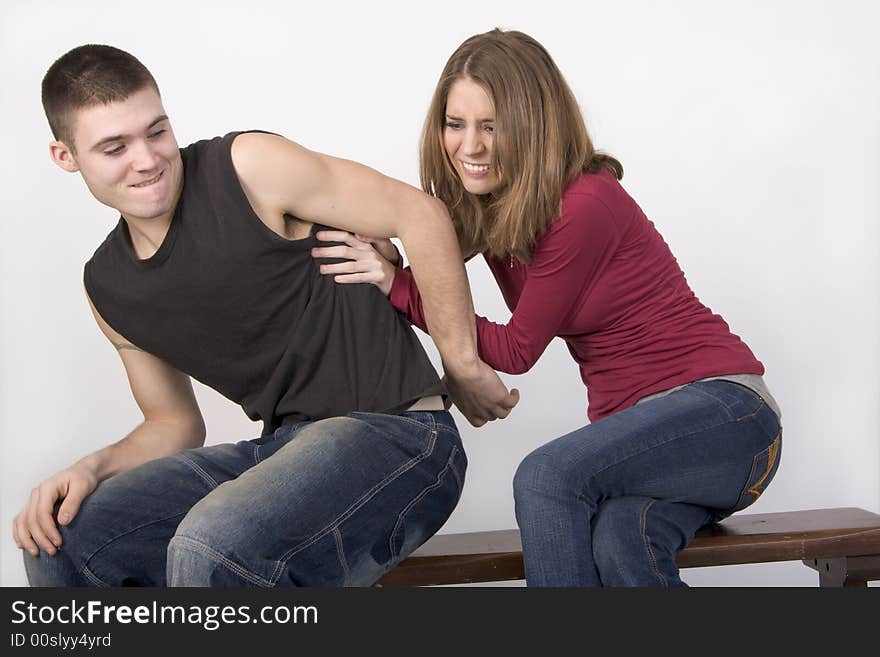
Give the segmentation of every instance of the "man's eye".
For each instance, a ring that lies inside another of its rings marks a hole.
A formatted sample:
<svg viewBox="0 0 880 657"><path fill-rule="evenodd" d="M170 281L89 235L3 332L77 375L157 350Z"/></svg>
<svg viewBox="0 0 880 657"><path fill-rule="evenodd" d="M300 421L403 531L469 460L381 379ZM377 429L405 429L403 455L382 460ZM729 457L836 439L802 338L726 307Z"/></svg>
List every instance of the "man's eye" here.
<svg viewBox="0 0 880 657"><path fill-rule="evenodd" d="M106 155L111 155L109 156L120 154L124 148L123 144L118 146L109 150L105 150L104 153Z"/></svg>
<svg viewBox="0 0 880 657"><path fill-rule="evenodd" d="M156 138L160 136L165 133L166 129L162 129L148 135L151 138Z"/></svg>

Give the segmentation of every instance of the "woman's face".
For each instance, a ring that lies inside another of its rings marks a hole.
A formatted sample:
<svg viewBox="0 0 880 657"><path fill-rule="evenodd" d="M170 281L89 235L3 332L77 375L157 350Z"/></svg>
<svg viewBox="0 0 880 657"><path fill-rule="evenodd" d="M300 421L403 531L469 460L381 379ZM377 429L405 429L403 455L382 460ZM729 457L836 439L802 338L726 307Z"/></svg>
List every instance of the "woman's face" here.
<svg viewBox="0 0 880 657"><path fill-rule="evenodd" d="M492 161L492 152L495 112L493 101L482 86L469 78L459 78L451 87L447 98L445 124L443 135L444 145L449 160L459 176L467 192L478 195L490 194L500 186L499 171Z"/></svg>

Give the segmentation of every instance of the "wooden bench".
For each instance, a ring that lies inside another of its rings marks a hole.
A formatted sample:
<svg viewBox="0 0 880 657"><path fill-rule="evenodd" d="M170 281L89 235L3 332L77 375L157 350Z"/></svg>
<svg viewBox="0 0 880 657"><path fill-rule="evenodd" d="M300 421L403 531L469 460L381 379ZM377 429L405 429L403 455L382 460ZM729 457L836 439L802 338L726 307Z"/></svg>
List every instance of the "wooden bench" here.
<svg viewBox="0 0 880 657"><path fill-rule="evenodd" d="M867 582L880 579L880 515L857 508L833 508L778 513L735 515L720 523L703 528L689 545L677 555L676 561L681 568L799 560L819 573L819 585L823 587L866 586ZM484 532L436 535L380 580L380 586L419 586L489 582L525 579L519 530L499 530Z"/></svg>

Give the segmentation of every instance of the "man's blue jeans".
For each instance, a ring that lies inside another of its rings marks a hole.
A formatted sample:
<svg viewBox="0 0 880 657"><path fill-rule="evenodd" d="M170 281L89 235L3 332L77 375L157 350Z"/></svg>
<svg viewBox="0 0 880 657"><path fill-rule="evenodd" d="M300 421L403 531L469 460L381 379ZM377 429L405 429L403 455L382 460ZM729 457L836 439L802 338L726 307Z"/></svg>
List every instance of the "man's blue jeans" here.
<svg viewBox="0 0 880 657"><path fill-rule="evenodd" d="M440 528L456 506L462 490L467 461L454 421L447 411L394 414L360 413L283 427L260 439L193 449L150 462L106 480L84 502L70 526L60 527L63 543L57 556L23 554L29 581L34 586L303 586L360 586L372 584Z"/></svg>
<svg viewBox="0 0 880 657"><path fill-rule="evenodd" d="M719 520L752 504L773 478L779 463L782 433L778 418L759 396L746 387L727 381L694 382L671 394L639 404L548 443L524 458L514 478L516 515L522 537L527 585L534 586L683 586L675 561L676 552L686 547L701 526Z"/></svg>

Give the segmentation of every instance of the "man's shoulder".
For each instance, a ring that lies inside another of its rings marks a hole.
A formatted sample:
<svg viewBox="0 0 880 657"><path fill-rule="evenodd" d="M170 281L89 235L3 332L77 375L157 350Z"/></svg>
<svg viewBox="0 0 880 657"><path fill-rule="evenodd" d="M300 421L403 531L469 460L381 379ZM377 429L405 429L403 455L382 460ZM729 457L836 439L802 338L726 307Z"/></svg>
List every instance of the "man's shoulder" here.
<svg viewBox="0 0 880 657"><path fill-rule="evenodd" d="M239 130L228 132L221 136L216 136L212 138L206 138L191 143L187 148L202 149L214 147L222 147L228 150L235 139L241 135L265 135L273 137L280 137L279 133L258 129L249 129L245 130Z"/></svg>
<svg viewBox="0 0 880 657"><path fill-rule="evenodd" d="M113 253L119 244L127 238L126 233L126 228L124 219L120 216L117 223L95 250L92 256L86 263L86 269L95 262L105 259Z"/></svg>
<svg viewBox="0 0 880 657"><path fill-rule="evenodd" d="M90 297L96 296L96 286L102 281L113 280L113 275L108 273L117 270L119 260L124 254L123 250L128 239L127 230L124 219L120 216L118 223L107 235L91 256L85 263L83 267L83 284Z"/></svg>
<svg viewBox="0 0 880 657"><path fill-rule="evenodd" d="M228 152L232 142L240 132L231 132L224 135L204 138L194 141L180 149L181 155L185 163L195 159L218 154L224 151Z"/></svg>
<svg viewBox="0 0 880 657"><path fill-rule="evenodd" d="M233 144L240 135L268 135L274 137L280 137L276 133L255 129L250 130L239 130L228 132L224 135L197 140L180 149L185 168L192 176L194 168L201 168L208 163L218 163L222 166L227 166L233 163ZM236 150L240 150L243 145L252 145L254 140L247 139L236 143Z"/></svg>

